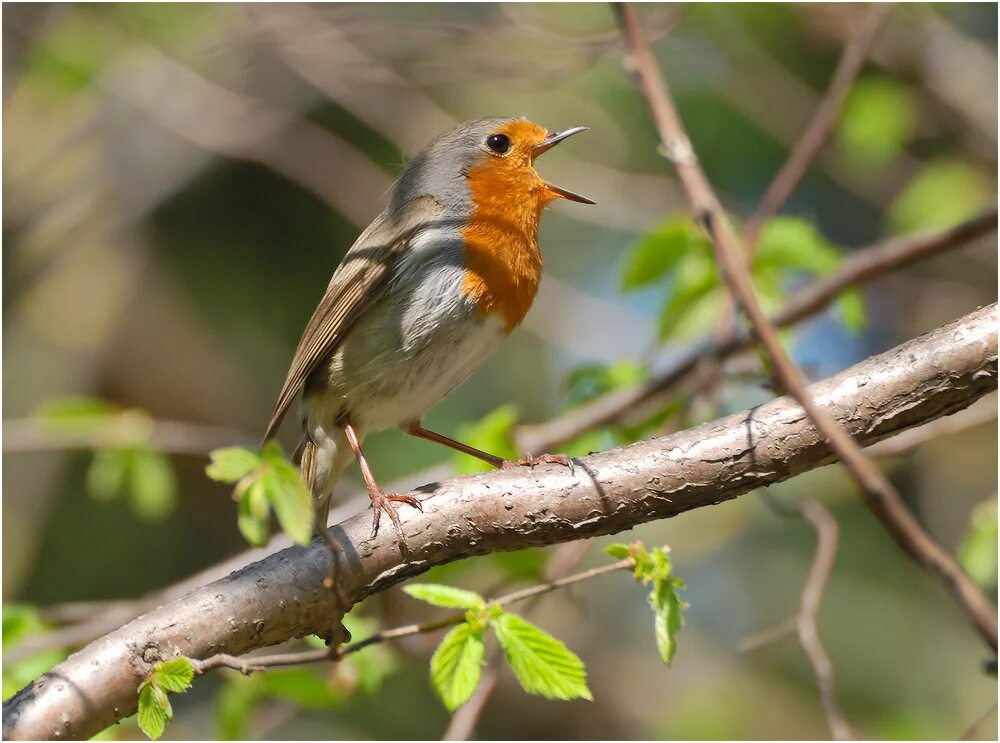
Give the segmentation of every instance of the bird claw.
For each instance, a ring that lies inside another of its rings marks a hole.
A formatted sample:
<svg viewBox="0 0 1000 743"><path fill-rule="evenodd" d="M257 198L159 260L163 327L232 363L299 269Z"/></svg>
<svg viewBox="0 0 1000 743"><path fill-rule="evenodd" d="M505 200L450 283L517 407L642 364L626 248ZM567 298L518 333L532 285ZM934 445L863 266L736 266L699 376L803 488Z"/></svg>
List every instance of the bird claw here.
<svg viewBox="0 0 1000 743"><path fill-rule="evenodd" d="M505 460L501 463L500 468L505 470L520 466L527 466L533 469L539 464L544 463L550 463L561 464L569 468L571 474L575 474L575 466L573 460L565 454L543 454L535 456L528 455L518 460Z"/></svg>
<svg viewBox="0 0 1000 743"><path fill-rule="evenodd" d="M405 540L397 509L393 504L395 502L407 504L423 512L422 503L414 496L399 494L386 494L380 491L370 491L369 496L372 502L373 514L373 526L371 538L375 538L378 532L381 514L383 510L388 514L400 538L401 543L405 551Z"/></svg>

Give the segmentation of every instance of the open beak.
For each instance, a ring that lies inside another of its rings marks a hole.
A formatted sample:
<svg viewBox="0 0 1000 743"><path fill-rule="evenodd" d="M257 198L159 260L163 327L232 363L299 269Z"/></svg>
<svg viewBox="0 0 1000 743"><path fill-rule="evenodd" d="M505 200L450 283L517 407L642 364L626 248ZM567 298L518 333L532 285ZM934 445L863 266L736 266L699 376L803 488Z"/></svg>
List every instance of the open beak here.
<svg viewBox="0 0 1000 743"><path fill-rule="evenodd" d="M582 126L576 126L562 131L553 133L548 136L542 141L533 147L532 152L532 157L534 158L542 154L564 140L580 132L587 130L590 127ZM594 204L594 201L583 196L545 182L545 187L556 196L580 203L590 204Z"/></svg>

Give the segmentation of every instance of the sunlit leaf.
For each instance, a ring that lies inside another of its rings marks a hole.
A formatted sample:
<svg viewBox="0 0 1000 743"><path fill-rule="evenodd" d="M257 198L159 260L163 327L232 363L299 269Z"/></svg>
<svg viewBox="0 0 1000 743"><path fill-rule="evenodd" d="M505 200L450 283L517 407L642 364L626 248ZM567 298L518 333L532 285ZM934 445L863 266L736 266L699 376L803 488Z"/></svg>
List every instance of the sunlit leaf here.
<svg viewBox="0 0 1000 743"><path fill-rule="evenodd" d="M960 561L970 575L976 582L985 587L997 586L998 577L998 515L997 499L993 498L978 505L973 509L969 529L963 538L958 550Z"/></svg>
<svg viewBox="0 0 1000 743"><path fill-rule="evenodd" d="M186 691L191 685L194 675L194 670L189 660L183 656L160 662L154 670L153 675L154 682L160 686L166 691L178 693Z"/></svg>
<svg viewBox="0 0 1000 743"><path fill-rule="evenodd" d="M267 498L273 509L279 523L284 531L298 544L307 544L312 539L314 520L314 511L311 493L302 481L296 468L284 459L270 462L261 477L262 485Z"/></svg>
<svg viewBox="0 0 1000 743"><path fill-rule="evenodd" d="M140 729L151 739L155 740L161 737L167 725L172 720L172 709L166 693L162 688L152 683L144 683L140 688L138 699L138 708L137 719Z"/></svg>
<svg viewBox="0 0 1000 743"><path fill-rule="evenodd" d="M867 326L867 310L863 290L859 287L851 287L841 292L835 303L836 308L845 327L853 333L859 333Z"/></svg>
<svg viewBox="0 0 1000 743"><path fill-rule="evenodd" d="M343 703L343 697L330 684L320 668L297 668L273 669L261 675L260 685L266 694L295 704L305 708L318 710L329 709Z"/></svg>
<svg viewBox="0 0 1000 743"><path fill-rule="evenodd" d="M762 227L758 238L755 264L755 273L762 268L777 268L789 271L799 271L816 275L830 272L835 270L841 258L841 252L821 234L814 224L806 220L789 216L779 216L768 220Z"/></svg>
<svg viewBox="0 0 1000 743"><path fill-rule="evenodd" d="M842 110L836 132L837 143L852 165L863 167L882 167L898 156L913 136L917 121L917 105L913 94L897 80L882 76L873 76L860 79L855 84Z"/></svg>
<svg viewBox="0 0 1000 743"><path fill-rule="evenodd" d="M212 461L206 468L206 474L213 480L229 483L237 482L246 476L260 464L261 458L259 454L244 447L229 447L213 450L210 455Z"/></svg>
<svg viewBox="0 0 1000 743"><path fill-rule="evenodd" d="M506 658L524 690L547 698L564 700L580 698L592 700L592 695L586 683L586 672L583 662L560 641L517 615L509 613L503 613L493 621L493 626Z"/></svg>
<svg viewBox="0 0 1000 743"><path fill-rule="evenodd" d="M989 178L969 164L955 160L938 160L927 165L904 189L891 206L888 213L889 223L893 232L903 233L941 229L955 225L981 211L993 197Z"/></svg>
<svg viewBox="0 0 1000 743"><path fill-rule="evenodd" d="M260 701L261 695L258 685L242 678L233 678L227 680L216 696L214 708L217 737L224 740L245 740L249 738L250 718Z"/></svg>
<svg viewBox="0 0 1000 743"><path fill-rule="evenodd" d="M404 592L413 597L439 607L447 608L480 610L485 606L485 600L479 594L465 589L439 584L410 584L403 587Z"/></svg>
<svg viewBox="0 0 1000 743"><path fill-rule="evenodd" d="M627 291L654 284L662 279L676 267L681 260L695 253L707 255L711 248L706 238L687 215L674 215L669 217L640 239L629 251L623 274L623 288Z"/></svg>
<svg viewBox="0 0 1000 743"><path fill-rule="evenodd" d="M718 271L712 258L702 253L691 253L678 262L658 320L658 336L661 340L672 337L684 337L700 331L713 320L721 306L721 293L712 291L721 287ZM697 322L689 322L692 316L697 318Z"/></svg>
<svg viewBox="0 0 1000 743"><path fill-rule="evenodd" d="M48 399L37 408L35 414L40 423L51 430L66 431L87 431L96 429L103 425L121 409L105 399L81 396L68 396Z"/></svg>
<svg viewBox="0 0 1000 743"><path fill-rule="evenodd" d="M97 500L109 500L119 495L124 490L126 481L131 467L132 456L130 451L118 449L97 450L86 472L86 487L89 494Z"/></svg>
<svg viewBox="0 0 1000 743"><path fill-rule="evenodd" d="M159 452L148 450L138 450L131 453L128 471L128 481L132 504L137 514L142 518L152 521L160 520L167 516L173 508L176 500L176 479L168 458Z"/></svg>
<svg viewBox="0 0 1000 743"><path fill-rule="evenodd" d="M251 484L242 494L238 503L237 522L240 533L251 545L260 546L267 542L269 531L269 520L270 510L262 482L258 480Z"/></svg>
<svg viewBox="0 0 1000 743"><path fill-rule="evenodd" d="M430 673L433 686L448 711L454 711L467 702L478 686L484 661L485 648L482 633L465 622L447 632L430 660Z"/></svg>

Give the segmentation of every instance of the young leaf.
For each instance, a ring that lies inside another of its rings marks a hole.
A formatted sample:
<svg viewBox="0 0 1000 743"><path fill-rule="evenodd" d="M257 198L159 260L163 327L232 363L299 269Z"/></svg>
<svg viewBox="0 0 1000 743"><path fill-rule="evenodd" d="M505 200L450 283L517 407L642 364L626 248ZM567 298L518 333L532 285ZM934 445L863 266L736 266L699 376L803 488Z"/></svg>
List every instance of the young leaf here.
<svg viewBox="0 0 1000 743"><path fill-rule="evenodd" d="M976 582L985 587L996 586L998 575L998 511L996 498L978 504L973 510L969 529L963 538L958 549L958 555L962 564Z"/></svg>
<svg viewBox="0 0 1000 743"><path fill-rule="evenodd" d="M260 546L267 542L269 529L268 524L270 512L267 498L261 480L256 480L242 493L238 505L238 515L237 520L239 531L251 545Z"/></svg>
<svg viewBox="0 0 1000 743"><path fill-rule="evenodd" d="M840 260L840 251L824 237L812 223L798 217L780 216L768 220L761 229L754 266L755 277L758 272L769 268L804 272L814 274L823 274L835 270Z"/></svg>
<svg viewBox="0 0 1000 743"><path fill-rule="evenodd" d="M700 253L707 256L710 251L710 245L688 215L674 215L669 217L640 239L629 252L623 274L623 290L629 291L653 284L661 280L685 257L695 253Z"/></svg>
<svg viewBox="0 0 1000 743"><path fill-rule="evenodd" d="M606 554L620 560L630 557L631 551L628 545L623 543L613 543L606 546L605 549Z"/></svg>
<svg viewBox="0 0 1000 743"><path fill-rule="evenodd" d="M843 290L835 302L842 322L849 331L856 334L863 330L867 324L867 314L863 290L857 286Z"/></svg>
<svg viewBox="0 0 1000 743"><path fill-rule="evenodd" d="M89 494L97 500L109 500L117 496L122 490L130 468L131 460L130 451L114 449L96 451L86 473L86 487Z"/></svg>
<svg viewBox="0 0 1000 743"><path fill-rule="evenodd" d="M448 632L432 656L430 663L430 673L433 686L447 709L453 712L467 702L478 686L484 659L485 648L482 633L466 623L462 623Z"/></svg>
<svg viewBox="0 0 1000 743"><path fill-rule="evenodd" d="M158 663L153 673L154 682L166 691L178 693L186 691L191 685L194 674L193 668L189 660L183 656Z"/></svg>
<svg viewBox="0 0 1000 743"><path fill-rule="evenodd" d="M241 677L228 678L215 698L216 737L223 740L245 740L249 738L249 725L251 716L261 699L259 685Z"/></svg>
<svg viewBox="0 0 1000 743"><path fill-rule="evenodd" d="M843 108L838 125L836 136L838 143L853 164L870 167L883 167L897 156L913 135L917 121L917 107L913 94L899 82L889 77L866 77L856 82Z"/></svg>
<svg viewBox="0 0 1000 743"><path fill-rule="evenodd" d="M493 625L498 639L509 663L524 690L547 698L568 700L578 698L592 700L592 695L586 684L586 672L583 662L560 641L515 614L503 613L493 621Z"/></svg>
<svg viewBox="0 0 1000 743"><path fill-rule="evenodd" d="M403 587L404 592L417 599L439 607L448 608L480 610L485 607L485 600L477 593L467 590L439 584L410 584Z"/></svg>
<svg viewBox="0 0 1000 743"><path fill-rule="evenodd" d="M992 192L989 178L973 166L959 160L938 160L927 165L908 183L889 209L888 216L892 232L905 233L946 228L972 216L990 202Z"/></svg>
<svg viewBox="0 0 1000 743"><path fill-rule="evenodd" d="M686 335L698 330L705 324L710 322L721 305L721 293L714 291L721 286L718 271L712 259L701 253L691 253L683 258L677 265L674 272L672 285L666 296L666 301L660 313L658 328L658 337L662 340L672 336ZM681 320L700 307L701 311L696 314L697 322L681 324Z"/></svg>
<svg viewBox="0 0 1000 743"><path fill-rule="evenodd" d="M302 481L296 468L284 459L271 461L261 478L266 495L283 530L298 544L308 544L312 537L314 517L312 497L308 489Z"/></svg>
<svg viewBox="0 0 1000 743"><path fill-rule="evenodd" d="M685 605L679 598L677 591L681 584L674 578L656 579L648 601L654 610L654 627L657 646L662 660L667 665L671 664L676 651L676 640L683 623L683 609Z"/></svg>
<svg viewBox="0 0 1000 743"><path fill-rule="evenodd" d="M150 739L155 740L162 736L167 724L172 718L172 709L165 691L157 685L147 681L142 684L139 691L137 720L140 728Z"/></svg>
<svg viewBox="0 0 1000 743"><path fill-rule="evenodd" d="M176 498L176 479L168 459L161 453L150 450L137 450L132 453L128 470L129 489L133 508L141 518L151 521L163 520L173 508Z"/></svg>
<svg viewBox="0 0 1000 743"><path fill-rule="evenodd" d="M212 461L206 468L206 473L211 479L222 482L231 483L237 482L246 476L260 464L261 458L257 453L242 447L231 447L213 450L210 455Z"/></svg>
<svg viewBox="0 0 1000 743"><path fill-rule="evenodd" d="M285 668L271 670L261 676L260 684L262 689L267 695L290 702L300 707L316 710L326 710L343 703L343 697L330 684L324 674L313 668Z"/></svg>

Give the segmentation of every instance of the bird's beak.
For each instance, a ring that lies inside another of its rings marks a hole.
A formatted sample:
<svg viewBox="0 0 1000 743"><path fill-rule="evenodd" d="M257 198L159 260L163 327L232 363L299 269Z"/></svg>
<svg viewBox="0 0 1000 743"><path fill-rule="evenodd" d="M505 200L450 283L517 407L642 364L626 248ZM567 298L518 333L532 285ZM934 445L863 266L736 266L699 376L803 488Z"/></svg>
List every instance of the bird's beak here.
<svg viewBox="0 0 1000 743"><path fill-rule="evenodd" d="M590 127L582 126L577 126L558 132L552 133L532 148L532 157L534 158L544 153L562 141L580 132L587 130ZM545 182L545 188L556 196L580 203L590 204L594 204L595 202L583 196Z"/></svg>

